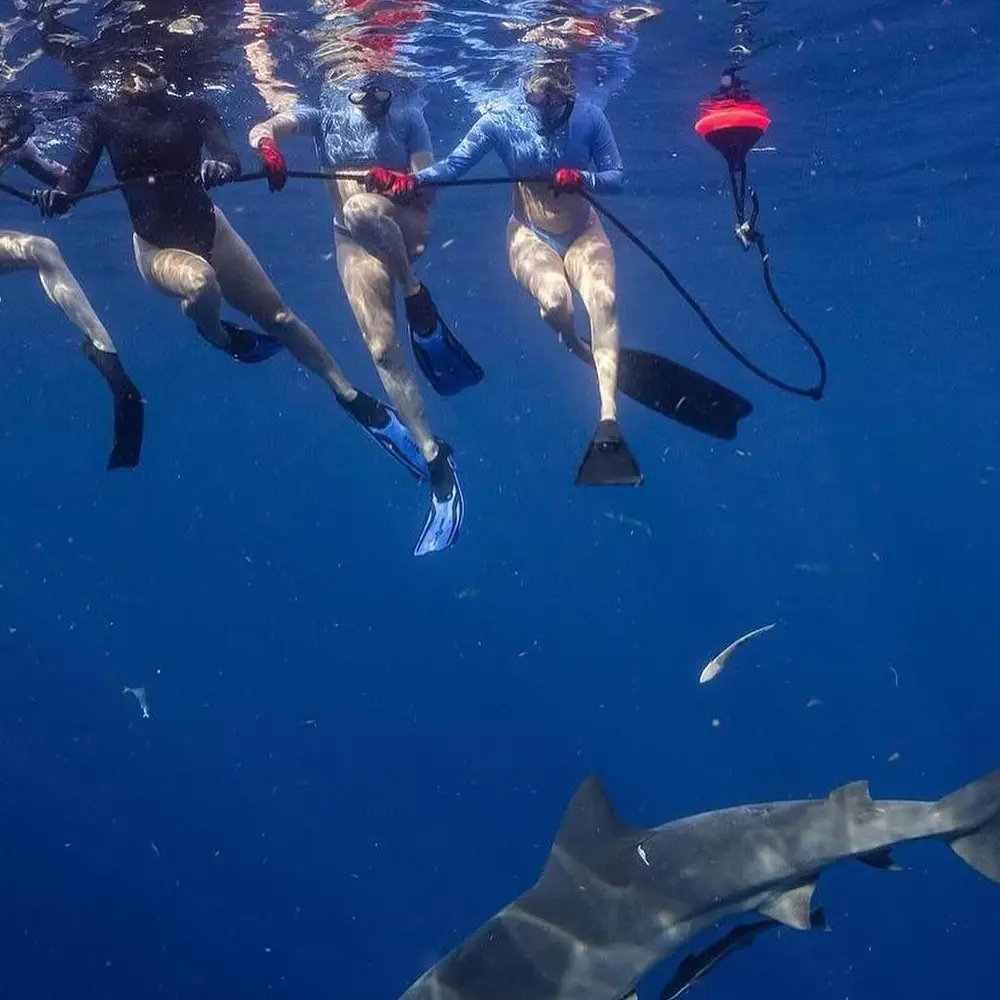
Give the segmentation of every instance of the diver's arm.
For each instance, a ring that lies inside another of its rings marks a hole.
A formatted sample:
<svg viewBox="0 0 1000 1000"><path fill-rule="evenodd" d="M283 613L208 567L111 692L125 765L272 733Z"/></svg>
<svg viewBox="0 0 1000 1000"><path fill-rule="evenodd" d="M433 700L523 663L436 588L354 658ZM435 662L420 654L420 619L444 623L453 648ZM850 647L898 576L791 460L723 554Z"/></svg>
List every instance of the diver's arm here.
<svg viewBox="0 0 1000 1000"><path fill-rule="evenodd" d="M87 188L92 178L105 147L105 137L98 121L96 112L92 111L83 118L75 152L56 186L58 192L72 196L82 194Z"/></svg>
<svg viewBox="0 0 1000 1000"><path fill-rule="evenodd" d="M66 172L66 168L61 164L49 160L43 156L34 143L29 140L21 148L14 159L14 163L35 179L50 187L55 187Z"/></svg>
<svg viewBox="0 0 1000 1000"><path fill-rule="evenodd" d="M238 154L219 116L209 104L203 103L201 107L200 118L201 135L203 144L211 159L224 163L229 166L238 176L241 168Z"/></svg>
<svg viewBox="0 0 1000 1000"><path fill-rule="evenodd" d="M409 153L409 164L411 172L415 174L424 169L430 167L433 162L433 151L428 127L422 114L418 111L414 111L409 125L407 138ZM436 196L436 190L429 186L418 190L414 198L414 203L425 207L430 205Z"/></svg>
<svg viewBox="0 0 1000 1000"><path fill-rule="evenodd" d="M248 136L248 141L251 148L257 149L262 139L268 139L277 145L284 140L301 134L304 115L290 110L285 110L252 127Z"/></svg>
<svg viewBox="0 0 1000 1000"><path fill-rule="evenodd" d="M428 184L456 179L471 170L495 145L491 123L487 118L482 118L472 128L465 137L447 157L429 167L420 170L416 175L419 184Z"/></svg>
<svg viewBox="0 0 1000 1000"><path fill-rule="evenodd" d="M603 112L596 111L591 141L591 155L596 170L583 172L585 189L598 193L614 194L622 191L624 187L624 171L622 159L609 123Z"/></svg>

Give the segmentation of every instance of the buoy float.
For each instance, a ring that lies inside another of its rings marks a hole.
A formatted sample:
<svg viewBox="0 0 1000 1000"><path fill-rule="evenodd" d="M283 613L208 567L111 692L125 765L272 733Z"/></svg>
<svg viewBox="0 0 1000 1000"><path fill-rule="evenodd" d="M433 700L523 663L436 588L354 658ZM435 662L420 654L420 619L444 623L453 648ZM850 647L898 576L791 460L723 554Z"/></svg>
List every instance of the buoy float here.
<svg viewBox="0 0 1000 1000"><path fill-rule="evenodd" d="M726 97L711 97L701 102L699 116L694 125L696 132L723 155L729 165L734 168L743 163L748 152L760 139L771 122L764 105L755 99Z"/></svg>

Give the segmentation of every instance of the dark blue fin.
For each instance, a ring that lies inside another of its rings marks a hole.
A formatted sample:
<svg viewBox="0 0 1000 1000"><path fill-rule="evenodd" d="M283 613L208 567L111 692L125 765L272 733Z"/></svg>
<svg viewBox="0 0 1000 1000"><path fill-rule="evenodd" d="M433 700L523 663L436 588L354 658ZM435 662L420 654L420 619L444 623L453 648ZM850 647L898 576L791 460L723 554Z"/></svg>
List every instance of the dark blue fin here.
<svg viewBox="0 0 1000 1000"><path fill-rule="evenodd" d="M426 288L422 285L420 291L404 299L411 343L416 361L429 382L440 395L453 395L480 382L484 376L484 370L479 366L441 318Z"/></svg>
<svg viewBox="0 0 1000 1000"><path fill-rule="evenodd" d="M393 409L359 390L355 399L349 402L338 399L342 406L372 439L418 480L427 480L430 474L427 463L422 454L418 445Z"/></svg>
<svg viewBox="0 0 1000 1000"><path fill-rule="evenodd" d="M254 364L268 360L283 349L282 343L277 339L262 333L244 328L228 321L221 321L221 325L229 336L229 342L223 349L238 362L246 364Z"/></svg>

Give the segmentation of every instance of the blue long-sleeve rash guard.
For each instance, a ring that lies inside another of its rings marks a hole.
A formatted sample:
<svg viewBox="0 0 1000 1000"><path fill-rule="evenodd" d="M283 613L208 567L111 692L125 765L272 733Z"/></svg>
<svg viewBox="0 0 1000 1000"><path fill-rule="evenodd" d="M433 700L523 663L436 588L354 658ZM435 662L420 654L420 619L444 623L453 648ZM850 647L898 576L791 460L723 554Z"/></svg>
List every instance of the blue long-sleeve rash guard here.
<svg viewBox="0 0 1000 1000"><path fill-rule="evenodd" d="M417 173L418 182L425 183L456 179L466 173L491 151L495 151L512 177L548 180L560 166L581 169L585 189L597 193L619 193L624 187L623 163L609 123L601 110L587 102L577 102L567 123L550 135L539 134L539 118L534 109L524 106L494 110L483 116L446 158Z"/></svg>

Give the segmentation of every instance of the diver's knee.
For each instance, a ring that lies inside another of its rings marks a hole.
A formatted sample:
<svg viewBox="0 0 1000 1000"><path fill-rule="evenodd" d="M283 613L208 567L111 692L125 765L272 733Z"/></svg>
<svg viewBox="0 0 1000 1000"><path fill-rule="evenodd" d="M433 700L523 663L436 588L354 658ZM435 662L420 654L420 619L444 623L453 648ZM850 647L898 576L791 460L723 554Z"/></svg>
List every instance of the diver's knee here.
<svg viewBox="0 0 1000 1000"><path fill-rule="evenodd" d="M367 346L373 363L380 372L388 372L394 370L395 366L394 351L392 341L388 338L380 338L368 342Z"/></svg>
<svg viewBox="0 0 1000 1000"><path fill-rule="evenodd" d="M219 294L218 284L214 270L206 263L201 264L188 264L179 278L179 291L183 299L188 302L198 302L208 296Z"/></svg>
<svg viewBox="0 0 1000 1000"><path fill-rule="evenodd" d="M573 308L572 297L568 284L564 281L548 283L540 290L537 299L541 316L546 323L558 329L564 329L573 323Z"/></svg>
<svg viewBox="0 0 1000 1000"><path fill-rule="evenodd" d="M345 227L352 232L367 225L384 213L384 202L377 195L365 193L353 195L345 202L342 209L342 216Z"/></svg>
<svg viewBox="0 0 1000 1000"><path fill-rule="evenodd" d="M286 306L282 304L273 308L254 313L254 317L263 329L280 338L291 328L296 321L296 315Z"/></svg>
<svg viewBox="0 0 1000 1000"><path fill-rule="evenodd" d="M616 310L616 295L614 289L608 286L601 286L592 290L587 298L588 310L592 315L600 316L605 318L612 317Z"/></svg>
<svg viewBox="0 0 1000 1000"><path fill-rule="evenodd" d="M31 251L33 259L39 267L46 268L59 267L63 265L63 258L59 249L55 242L47 237L32 237Z"/></svg>

